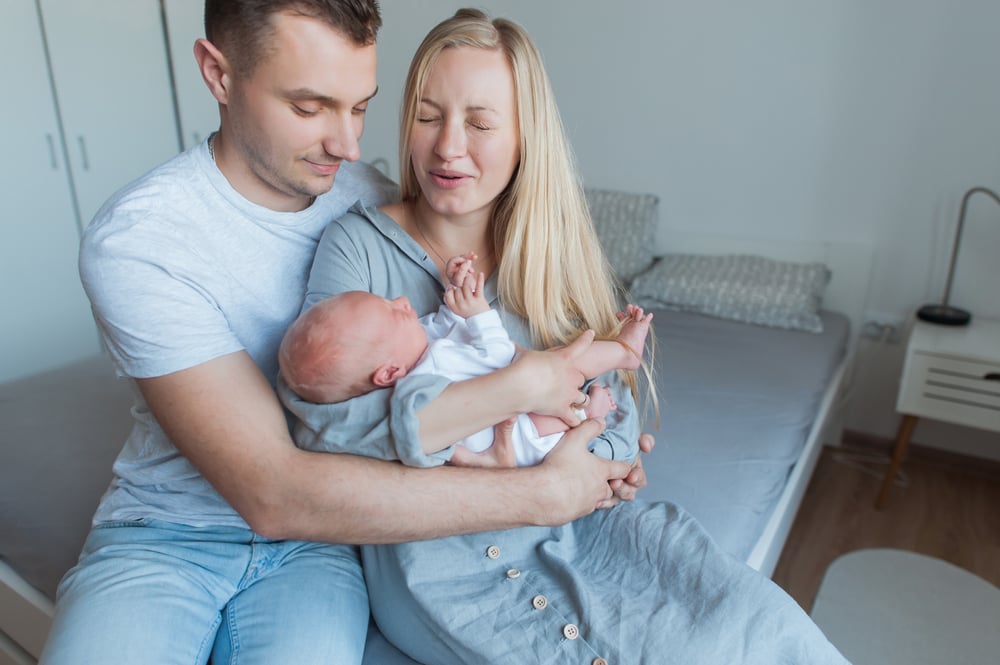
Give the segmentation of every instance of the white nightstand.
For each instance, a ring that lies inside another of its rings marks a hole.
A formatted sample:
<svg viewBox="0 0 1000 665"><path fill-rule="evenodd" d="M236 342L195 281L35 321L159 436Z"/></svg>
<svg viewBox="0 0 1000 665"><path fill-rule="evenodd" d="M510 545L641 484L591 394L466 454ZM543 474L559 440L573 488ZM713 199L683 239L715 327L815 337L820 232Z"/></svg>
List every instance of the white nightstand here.
<svg viewBox="0 0 1000 665"><path fill-rule="evenodd" d="M884 507L899 468L905 458L912 434L920 417L928 418L987 430L1000 432L1000 321L974 318L969 325L960 327L943 326L916 321L909 338L896 408L903 416L892 451L892 459L883 481L876 504L878 508Z"/></svg>

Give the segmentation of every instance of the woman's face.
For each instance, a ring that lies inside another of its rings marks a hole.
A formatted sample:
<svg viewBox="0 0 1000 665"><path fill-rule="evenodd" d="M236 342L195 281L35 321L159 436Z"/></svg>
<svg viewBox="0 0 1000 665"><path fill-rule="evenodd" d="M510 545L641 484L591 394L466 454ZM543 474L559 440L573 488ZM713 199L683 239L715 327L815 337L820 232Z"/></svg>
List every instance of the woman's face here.
<svg viewBox="0 0 1000 665"><path fill-rule="evenodd" d="M519 159L519 135L513 77L508 61L502 52L465 47L444 49L430 70L419 104L410 142L410 159L423 196L432 210L442 215L461 216L490 212L497 198L509 182Z"/></svg>

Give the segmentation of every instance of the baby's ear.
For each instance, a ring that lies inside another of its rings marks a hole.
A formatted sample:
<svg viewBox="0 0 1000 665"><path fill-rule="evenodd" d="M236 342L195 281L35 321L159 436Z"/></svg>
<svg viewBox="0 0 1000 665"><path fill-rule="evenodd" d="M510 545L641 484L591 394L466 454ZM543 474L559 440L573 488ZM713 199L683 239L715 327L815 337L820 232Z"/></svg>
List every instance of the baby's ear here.
<svg viewBox="0 0 1000 665"><path fill-rule="evenodd" d="M407 371L405 368L390 362L386 362L378 366L375 370L372 377L372 382L379 387L388 387L392 386L400 379L407 375Z"/></svg>

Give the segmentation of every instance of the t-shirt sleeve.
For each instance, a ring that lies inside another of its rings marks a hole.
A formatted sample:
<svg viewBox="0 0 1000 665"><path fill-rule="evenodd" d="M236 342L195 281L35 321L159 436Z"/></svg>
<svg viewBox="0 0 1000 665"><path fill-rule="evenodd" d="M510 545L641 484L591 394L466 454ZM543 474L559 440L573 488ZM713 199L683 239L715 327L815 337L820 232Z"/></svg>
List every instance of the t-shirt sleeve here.
<svg viewBox="0 0 1000 665"><path fill-rule="evenodd" d="M188 368L243 348L217 304L201 284L211 283L204 271L210 270L209 262L197 259L197 250L174 238L154 233L156 225L147 220L136 220L132 225L115 224L126 231L110 231L102 227L89 227L82 240L79 265L82 283L92 305L94 316L110 352L124 373L137 378L149 378Z"/></svg>

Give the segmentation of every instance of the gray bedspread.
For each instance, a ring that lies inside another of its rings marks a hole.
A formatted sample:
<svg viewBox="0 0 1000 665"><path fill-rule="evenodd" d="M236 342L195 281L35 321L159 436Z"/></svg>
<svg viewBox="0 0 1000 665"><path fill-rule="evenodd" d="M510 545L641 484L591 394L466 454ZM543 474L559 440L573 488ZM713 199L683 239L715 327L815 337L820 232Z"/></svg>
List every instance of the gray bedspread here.
<svg viewBox="0 0 1000 665"><path fill-rule="evenodd" d="M655 450L643 459L650 485L640 494L646 501L672 500L693 515L726 552L745 560L755 544L802 449L825 390L846 349L850 324L844 315L822 311L824 331L818 334L756 326L677 311L653 310L657 337L656 366L661 420ZM651 422L642 429L654 432Z"/></svg>

